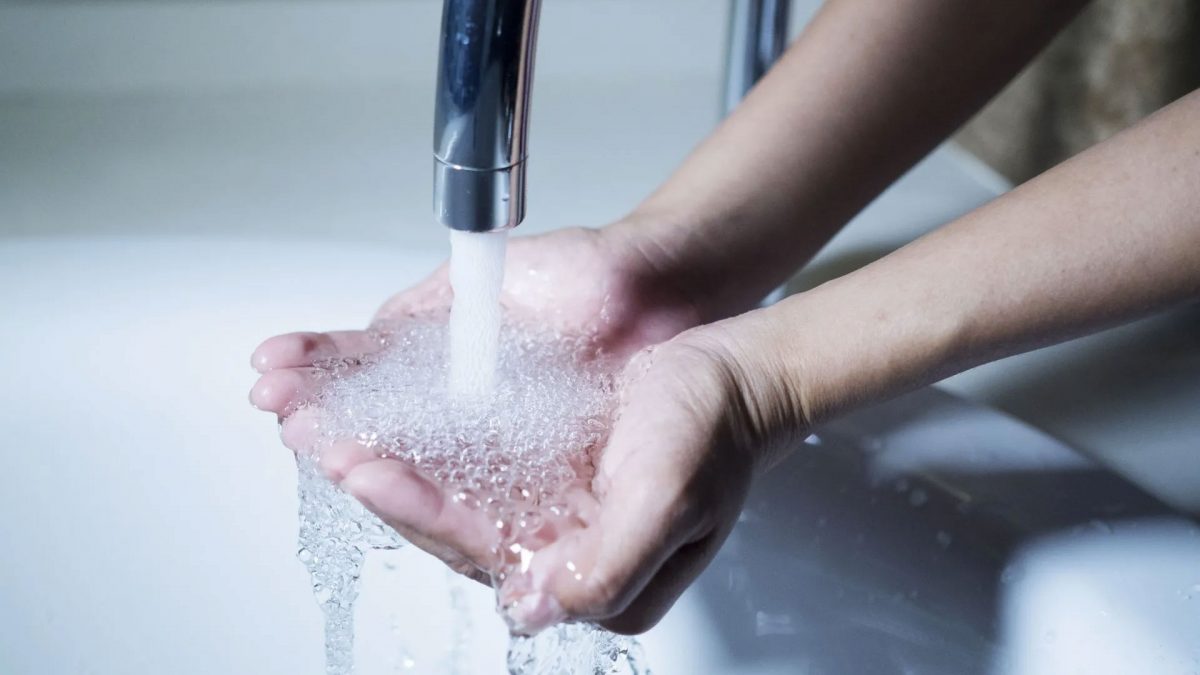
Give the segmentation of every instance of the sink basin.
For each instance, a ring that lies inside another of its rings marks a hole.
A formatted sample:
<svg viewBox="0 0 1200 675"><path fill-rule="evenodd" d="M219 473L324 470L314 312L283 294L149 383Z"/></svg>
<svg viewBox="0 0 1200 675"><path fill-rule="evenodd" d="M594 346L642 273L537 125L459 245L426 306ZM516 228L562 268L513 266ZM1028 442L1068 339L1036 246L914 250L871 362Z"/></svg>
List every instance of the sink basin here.
<svg viewBox="0 0 1200 675"><path fill-rule="evenodd" d="M360 326L385 296L424 275L441 257L438 252L317 243L197 239L30 239L0 243L0 284L6 331L0 334L0 413L10 477L0 498L0 672L51 675L321 674L321 619L295 551L295 465L267 419L244 402L253 377L246 360L259 339L282 331ZM715 561L643 644L656 674L1092 673L1193 673L1200 669L1200 526L1061 444L1007 416L927 388L829 424L756 487L737 528ZM449 581L437 564L412 549L370 558L359 612L361 672L440 672L459 620L448 609L448 584L468 609L462 672L502 673L504 636L486 589Z"/></svg>

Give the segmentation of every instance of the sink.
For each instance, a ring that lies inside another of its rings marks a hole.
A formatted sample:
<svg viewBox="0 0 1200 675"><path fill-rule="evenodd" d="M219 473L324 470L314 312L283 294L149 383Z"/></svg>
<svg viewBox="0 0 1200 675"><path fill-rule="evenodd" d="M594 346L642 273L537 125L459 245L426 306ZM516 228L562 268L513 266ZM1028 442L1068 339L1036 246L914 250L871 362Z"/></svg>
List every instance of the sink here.
<svg viewBox="0 0 1200 675"><path fill-rule="evenodd" d="M440 252L360 245L237 239L106 238L13 239L0 244L0 283L6 330L0 334L0 414L10 475L0 499L0 672L60 675L318 674L322 672L321 620L295 552L295 466L267 418L246 405L250 350L266 335L293 330L360 326L388 294L416 280L440 261ZM655 674L675 674L1106 673L1190 674L1200 669L1200 526L1125 480L1019 421L931 387L828 424L755 487L737 527L711 566L642 643ZM504 634L486 589L449 579L437 564L413 549L369 558L359 616L361 673L389 672L398 658L412 657L416 672L438 672L459 620L447 609L449 586L469 610L464 673L502 673Z"/></svg>

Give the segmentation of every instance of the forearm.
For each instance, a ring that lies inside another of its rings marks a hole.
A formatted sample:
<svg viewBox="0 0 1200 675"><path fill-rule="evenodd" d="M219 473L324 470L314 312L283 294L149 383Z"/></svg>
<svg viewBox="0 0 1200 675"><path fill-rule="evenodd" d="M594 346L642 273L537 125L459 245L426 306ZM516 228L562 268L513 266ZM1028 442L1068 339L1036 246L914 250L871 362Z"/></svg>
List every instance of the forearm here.
<svg viewBox="0 0 1200 675"><path fill-rule="evenodd" d="M805 262L861 208L955 129L1008 81L1074 14L1083 1L1024 0L1011 3L965 3L958 0L906 0L882 3L871 0L831 0L748 98L622 226L646 241L672 278L702 300L710 320L746 309Z"/></svg>
<svg viewBox="0 0 1200 675"><path fill-rule="evenodd" d="M1171 304L1200 296L1200 95L1196 91L1136 126L951 224L858 271L767 309L734 320L761 337L756 352L769 353L796 403L794 413L806 421L819 421L864 402L886 398L978 364L1120 323Z"/></svg>

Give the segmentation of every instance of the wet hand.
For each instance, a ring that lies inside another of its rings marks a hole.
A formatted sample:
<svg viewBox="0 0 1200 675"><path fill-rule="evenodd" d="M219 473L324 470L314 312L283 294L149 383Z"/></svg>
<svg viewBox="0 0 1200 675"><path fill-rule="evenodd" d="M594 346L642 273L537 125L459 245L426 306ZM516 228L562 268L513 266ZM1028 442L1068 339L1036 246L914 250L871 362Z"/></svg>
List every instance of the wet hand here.
<svg viewBox="0 0 1200 675"><path fill-rule="evenodd" d="M684 295L658 276L653 260L631 241L598 231L574 229L512 241L509 250L502 300L507 311L553 327L565 333L594 334L605 351L621 357L668 338L696 323L698 313ZM482 581L487 579L489 533L477 514L455 503L451 495L400 461L380 458L378 453L347 439L321 451L321 466L332 479L357 496L411 542L441 558L454 569ZM249 395L254 406L280 416L283 443L297 452L312 452L317 441L320 411L302 406L316 394L321 363L339 359L351 361L384 345L379 335L369 330L322 333L294 333L270 338L254 351L253 366L263 374ZM452 298L445 265L422 282L390 299L376 315L377 322L447 312ZM607 313L607 321L597 321L602 311Z"/></svg>
<svg viewBox="0 0 1200 675"><path fill-rule="evenodd" d="M754 474L774 462L779 453L802 434L805 425L768 361L746 356L756 341L732 321L692 330L634 359L630 366L634 371L622 395L621 413L599 463L592 488L596 503L591 520L535 553L526 575L512 578L501 590L501 603L510 606L507 617L515 631L529 634L565 619L588 620L620 633L641 633L655 624L714 556L737 520Z"/></svg>

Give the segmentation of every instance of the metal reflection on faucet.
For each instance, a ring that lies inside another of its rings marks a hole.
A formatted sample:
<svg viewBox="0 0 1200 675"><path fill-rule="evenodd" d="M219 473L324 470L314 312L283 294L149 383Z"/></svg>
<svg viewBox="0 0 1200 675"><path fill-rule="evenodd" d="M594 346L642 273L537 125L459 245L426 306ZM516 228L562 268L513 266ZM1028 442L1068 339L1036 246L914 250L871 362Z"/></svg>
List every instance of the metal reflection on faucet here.
<svg viewBox="0 0 1200 675"><path fill-rule="evenodd" d="M513 228L524 219L526 207L526 173L528 118L541 0L444 0L435 103L434 144L434 210L439 221L451 229L473 232L499 231ZM786 45L789 0L731 0L723 111L728 114L777 59Z"/></svg>
<svg viewBox="0 0 1200 675"><path fill-rule="evenodd" d="M740 102L754 85L781 56L786 47L790 5L790 0L730 0L730 6L725 77L722 101L722 115L728 115Z"/></svg>
<svg viewBox="0 0 1200 675"><path fill-rule="evenodd" d="M517 226L525 217L525 169L529 107L540 0L445 0L444 4L435 103L434 146L434 210L439 221L451 229L474 232L500 231Z"/></svg>

